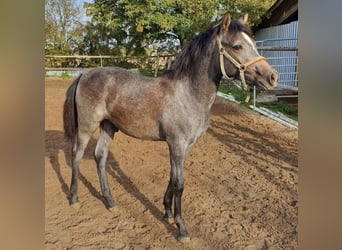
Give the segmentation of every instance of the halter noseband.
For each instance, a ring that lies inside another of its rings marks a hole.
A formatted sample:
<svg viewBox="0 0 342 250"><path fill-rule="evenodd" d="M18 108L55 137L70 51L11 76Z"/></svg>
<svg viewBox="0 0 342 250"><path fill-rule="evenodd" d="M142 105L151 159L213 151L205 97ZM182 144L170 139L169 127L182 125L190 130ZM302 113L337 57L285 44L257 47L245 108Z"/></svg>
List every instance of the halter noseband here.
<svg viewBox="0 0 342 250"><path fill-rule="evenodd" d="M260 56L250 61L243 64L240 63L229 54L224 48L219 37L216 37L217 43L219 48L220 58L220 65L221 71L224 77L228 78L226 79L231 79L226 73L224 65L224 56L233 64L237 67L240 73L241 85L243 86L236 85L237 87L241 89L241 88L246 92L247 96L245 100L246 103L249 102L250 96L250 92L249 94L247 83L246 85L245 77L244 73L247 68L257 62L262 60L266 60L267 59L261 56Z"/></svg>

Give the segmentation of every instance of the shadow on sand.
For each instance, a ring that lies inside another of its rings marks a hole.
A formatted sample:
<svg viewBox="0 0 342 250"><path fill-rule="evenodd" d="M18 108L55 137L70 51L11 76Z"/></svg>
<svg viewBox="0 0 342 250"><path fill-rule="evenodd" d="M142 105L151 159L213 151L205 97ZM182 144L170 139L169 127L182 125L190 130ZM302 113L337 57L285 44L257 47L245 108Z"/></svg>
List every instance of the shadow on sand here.
<svg viewBox="0 0 342 250"><path fill-rule="evenodd" d="M121 169L118 163L111 152L109 151L107 162L107 173L117 181L128 193L134 197L149 210L154 217L159 220L174 237L177 238L177 229L163 218L163 212L161 211L143 194L139 190L136 186ZM66 161L69 167L71 167L71 146L65 141L63 132L55 130L48 130L45 134L45 156L49 158L52 167L61 185L61 187L70 203L70 194L68 185L62 176L61 171L61 166L58 160L58 154L61 150L64 153ZM79 179L94 197L101 201L105 207L105 201L101 194L85 177L80 170L79 175ZM91 138L85 151L83 159L94 159L94 152L93 154L96 144L96 138ZM96 164L94 160L94 168L96 168ZM115 194L112 195L115 201Z"/></svg>

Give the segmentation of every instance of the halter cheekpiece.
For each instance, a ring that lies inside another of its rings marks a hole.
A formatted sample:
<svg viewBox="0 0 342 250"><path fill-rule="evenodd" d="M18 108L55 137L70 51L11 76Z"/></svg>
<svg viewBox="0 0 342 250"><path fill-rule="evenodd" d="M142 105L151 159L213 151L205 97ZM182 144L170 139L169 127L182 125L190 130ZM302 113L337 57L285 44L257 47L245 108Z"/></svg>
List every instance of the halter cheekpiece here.
<svg viewBox="0 0 342 250"><path fill-rule="evenodd" d="M247 68L257 62L262 60L266 60L267 59L261 56L257 57L254 59L243 64L239 62L228 53L224 48L219 37L216 37L217 43L219 48L220 58L220 65L221 71L224 77L228 78L226 79L232 79L227 74L225 70L224 63L224 57L225 57L233 64L237 67L240 73L241 85L237 85L238 88L242 89L246 92L247 96L245 102L249 102L250 96L250 92L249 94L247 83L246 85L245 77L244 73Z"/></svg>

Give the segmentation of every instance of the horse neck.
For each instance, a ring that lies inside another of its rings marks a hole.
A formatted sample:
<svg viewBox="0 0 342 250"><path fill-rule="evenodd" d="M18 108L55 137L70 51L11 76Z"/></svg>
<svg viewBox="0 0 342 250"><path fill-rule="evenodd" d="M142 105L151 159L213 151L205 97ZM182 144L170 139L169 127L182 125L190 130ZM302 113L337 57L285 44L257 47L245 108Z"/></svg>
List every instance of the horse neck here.
<svg viewBox="0 0 342 250"><path fill-rule="evenodd" d="M205 104L209 104L210 108L215 98L219 85L222 75L219 64L219 59L217 45L216 47L214 43L206 54L211 55L205 57L198 65L197 73L195 81L196 81L195 86L193 90L198 100L201 100Z"/></svg>

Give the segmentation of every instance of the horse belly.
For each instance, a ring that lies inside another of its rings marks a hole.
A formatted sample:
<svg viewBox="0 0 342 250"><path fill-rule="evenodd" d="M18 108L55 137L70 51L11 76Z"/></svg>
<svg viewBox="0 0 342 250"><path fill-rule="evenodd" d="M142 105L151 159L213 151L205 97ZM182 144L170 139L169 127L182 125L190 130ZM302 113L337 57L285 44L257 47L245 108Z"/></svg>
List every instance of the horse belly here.
<svg viewBox="0 0 342 250"><path fill-rule="evenodd" d="M142 109L138 107L127 107L117 106L111 111L111 115L110 119L115 126L124 133L130 136L141 139L146 140L161 140L160 129L159 130L160 124L156 115L152 110L151 107L146 108Z"/></svg>

